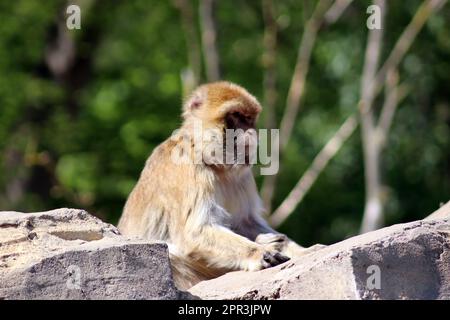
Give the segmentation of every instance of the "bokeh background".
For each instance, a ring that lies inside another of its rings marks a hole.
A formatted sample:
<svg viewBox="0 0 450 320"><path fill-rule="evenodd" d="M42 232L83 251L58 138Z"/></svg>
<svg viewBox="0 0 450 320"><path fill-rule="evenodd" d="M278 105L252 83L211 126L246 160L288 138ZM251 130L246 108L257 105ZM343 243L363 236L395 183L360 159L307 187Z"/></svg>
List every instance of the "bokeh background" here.
<svg viewBox="0 0 450 320"><path fill-rule="evenodd" d="M109 222L116 224L128 194L137 180L145 161L152 149L169 136L180 124L181 102L193 73L198 83L209 80L202 34L208 26L201 22L200 1L98 0L60 1L17 0L0 2L0 210L39 211L62 207L83 208ZM450 197L450 7L448 3L427 21L398 67L398 77L409 89L398 106L381 160L382 201L384 208L384 225L420 219L435 210ZM311 55L302 102L286 151L283 155L272 204L275 209L283 201L321 149L350 114L357 110L368 30L366 25L368 1L354 0L335 23L321 26ZM360 231L365 202L364 158L359 127L321 173L318 179L280 229L302 244L331 243L356 234ZM263 8L268 1L216 1L213 13L216 35L215 43L221 78L241 84L264 103L267 71L267 20ZM276 52L273 64L276 75L273 119L277 128L282 117L302 35L307 21L314 11L317 1L284 0L270 3L276 30ZM423 0L388 1L380 61L384 61ZM81 6L81 30L67 30L65 9L70 2ZM268 123L266 110L260 121L260 128ZM383 103L375 101L375 113ZM257 176L258 185L263 184L263 177Z"/></svg>

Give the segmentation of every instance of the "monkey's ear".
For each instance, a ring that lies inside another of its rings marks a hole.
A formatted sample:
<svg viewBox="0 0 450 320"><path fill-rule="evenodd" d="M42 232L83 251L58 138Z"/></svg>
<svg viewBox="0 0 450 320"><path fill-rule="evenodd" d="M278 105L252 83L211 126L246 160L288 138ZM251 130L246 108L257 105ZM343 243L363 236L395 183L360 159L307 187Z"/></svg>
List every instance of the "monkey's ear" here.
<svg viewBox="0 0 450 320"><path fill-rule="evenodd" d="M199 90L194 91L184 104L183 108L185 112L193 111L198 109L205 103L206 99L206 94L205 90L201 89L197 89Z"/></svg>

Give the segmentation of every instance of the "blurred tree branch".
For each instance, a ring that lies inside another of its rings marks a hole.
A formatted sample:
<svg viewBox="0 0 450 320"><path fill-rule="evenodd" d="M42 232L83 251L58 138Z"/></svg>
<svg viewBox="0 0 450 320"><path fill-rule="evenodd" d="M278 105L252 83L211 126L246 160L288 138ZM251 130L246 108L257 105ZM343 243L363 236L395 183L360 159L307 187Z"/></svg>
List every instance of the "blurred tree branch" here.
<svg viewBox="0 0 450 320"><path fill-rule="evenodd" d="M331 7L326 13L324 18L326 23L328 24L332 24L336 22L343 13L351 3L354 0L336 0Z"/></svg>
<svg viewBox="0 0 450 320"><path fill-rule="evenodd" d="M399 76L397 70L390 72L387 76L386 82L385 93L385 98L384 103L382 107L377 126L377 139L379 144L381 148L385 147L388 134L390 130L397 107L399 103L407 94L409 90L406 84L398 85Z"/></svg>
<svg viewBox="0 0 450 320"><path fill-rule="evenodd" d="M312 15L306 23L303 35L299 46L297 60L288 93L285 110L280 125L280 156L282 157L284 151L290 138L297 115L301 107L301 100L303 96L306 77L308 72L311 55L319 29L325 20L325 16L334 16L333 20L328 23L335 23L351 2L351 1L344 1L336 0L332 6L331 0L320 0L316 6ZM270 175L265 177L261 188L261 192L264 204L269 213L273 198L278 175Z"/></svg>
<svg viewBox="0 0 450 320"><path fill-rule="evenodd" d="M276 114L275 110L276 106L277 96L276 84L277 80L276 64L277 54L277 24L275 16L275 8L272 0L263 0L262 2L263 16L265 25L264 34L264 50L262 59L264 71L263 87L264 97L263 103L264 107L264 120L266 129L271 129L276 128L277 124ZM265 213L269 214L271 210L271 202L274 191L275 183L265 183L261 191L262 198L264 203Z"/></svg>
<svg viewBox="0 0 450 320"><path fill-rule="evenodd" d="M277 98L276 83L277 74L276 69L277 47L277 26L275 8L274 4L272 0L263 0L262 2L263 16L265 25L264 32L264 50L262 60L264 71L264 81L263 79L264 94L265 124L265 128L271 129L276 127L277 123L275 111L276 102Z"/></svg>
<svg viewBox="0 0 450 320"><path fill-rule="evenodd" d="M329 162L337 153L354 132L358 125L358 118L356 112L349 116L316 156L313 160L311 164L289 194L278 208L274 211L272 216L270 216L269 221L272 226L277 227L282 224L285 220L295 209L310 189ZM389 92L382 110L389 110L393 117L393 111L396 107L407 94L407 86L403 84L390 88Z"/></svg>
<svg viewBox="0 0 450 320"><path fill-rule="evenodd" d="M55 78L59 82L63 82L63 79L67 73L73 65L75 58L76 53L76 49L74 41L67 28L64 19L59 19L57 23L56 30L57 28L55 37L47 46L45 57L45 61L50 71Z"/></svg>
<svg viewBox="0 0 450 320"><path fill-rule="evenodd" d="M63 103L66 107L68 113L75 121L80 111L79 90L88 85L92 69L92 62L96 47L100 45L101 24L96 24L92 19L85 19L93 12L109 9L106 2L91 0L85 1L76 1L69 3L78 5L82 8L83 16L83 30L78 41L85 45L82 50L78 45L74 35L66 26L66 7L68 3L62 5L55 19L55 25L51 28L47 42L43 61L48 70L48 74L44 72L41 76L45 78L49 76L62 87L65 94ZM56 172L57 156L48 151L40 151L44 140L42 130L47 125L55 111L48 104L46 112L42 112L43 116L33 119L31 127L33 137L25 153L25 161L26 167L30 172L27 184L27 192L38 194L43 198L52 197L61 197L78 206L90 209L93 201L88 201L76 192L64 187L58 179Z"/></svg>
<svg viewBox="0 0 450 320"><path fill-rule="evenodd" d="M360 93L361 99L359 103L362 145L364 162L365 196L364 220L363 225L367 226L370 225L370 228L375 229L382 225L383 215L383 203L381 195L382 185L381 181L380 154L379 146L376 142L376 134L373 105L376 96L371 85L376 75L381 48L382 43L386 6L385 0L374 0L372 3L380 8L381 17L380 15L381 28L369 30L362 77Z"/></svg>
<svg viewBox="0 0 450 320"><path fill-rule="evenodd" d="M182 77L184 96L188 95L201 81L201 72L202 68L200 43L196 28L194 13L191 1L185 0L174 0L175 7L179 9L180 13L181 22L187 48L188 62L189 65L187 69L183 71L181 75Z"/></svg>
<svg viewBox="0 0 450 320"><path fill-rule="evenodd" d="M428 0L421 3L412 20L404 30L384 64L377 74L375 79L371 84L374 95L378 94L382 87L388 72L396 69L413 43L417 35L422 29L426 22L433 13L439 11L445 4L448 0Z"/></svg>
<svg viewBox="0 0 450 320"><path fill-rule="evenodd" d="M365 162L367 168L372 171L365 174L366 183L366 202L361 229L361 233L375 230L381 227L383 223L384 213L384 203L382 195L383 186L381 182L383 175L381 171L381 165L380 160L382 157L382 152L386 145L395 112L398 105L405 96L408 90L406 84L398 85L398 71L390 71L385 82L385 96L384 103L381 109L377 125L375 125L373 117L373 108L369 109L372 116L372 121L370 131L363 133L363 148L370 150L365 154Z"/></svg>
<svg viewBox="0 0 450 320"><path fill-rule="evenodd" d="M303 96L306 77L309 69L310 59L317 35L319 29L323 21L327 11L331 5L331 0L320 0L315 8L312 16L306 23L302 39L298 51L297 60L288 93L285 110L280 125L280 153L283 153L286 147L292 132L296 117L301 106L301 100Z"/></svg>
<svg viewBox="0 0 450 320"><path fill-rule="evenodd" d="M311 164L302 176L296 185L277 209L273 213L269 218L269 222L272 226L277 227L281 225L285 220L295 209L315 182L328 163L337 153L345 142L352 134L356 128L358 123L356 115L352 113L340 127L330 140L326 144L314 159Z"/></svg>
<svg viewBox="0 0 450 320"><path fill-rule="evenodd" d="M384 202L382 196L382 175L381 164L382 150L386 143L394 113L398 103L397 88L398 76L395 71L418 34L433 11L438 10L446 0L430 0L425 2L419 7L410 24L406 27L383 66L375 76L375 70L380 50L381 36L381 30L371 30L369 34L365 65L363 75L361 93L361 100L359 104L361 123L361 131L365 173L365 188L366 196L364 212L360 232L363 233L378 229L383 225L384 215ZM375 122L375 117L372 105L383 84L387 84L388 95L382 110L378 126ZM382 8L381 12L384 12L384 0L375 0L374 3Z"/></svg>
<svg viewBox="0 0 450 320"><path fill-rule="evenodd" d="M205 60L206 74L208 82L216 81L220 80L220 62L216 44L217 35L215 19L214 18L214 10L215 0L201 0L199 5L202 39L203 55Z"/></svg>
<svg viewBox="0 0 450 320"><path fill-rule="evenodd" d="M282 224L295 209L312 186L319 175L325 168L331 158L337 153L344 143L353 133L357 127L358 121L355 113L349 116L349 117L314 159L311 165L288 196L274 212L269 221L272 226L276 227ZM421 5L417 10L413 18L399 38L389 56L370 84L374 99L387 80L386 78L387 70L396 70L419 32L430 15L441 8L447 0L428 0ZM386 99L391 101L385 101L381 114L385 114L382 119L388 117L388 109L395 108L391 105L394 100L396 105L405 97L407 90L405 85L400 85L395 89L391 90ZM378 123L384 128L390 128L386 125L383 121ZM330 147L330 144L338 147L335 149ZM357 104L360 106L362 100ZM396 99L393 95L397 95ZM320 165L314 164L318 162ZM315 170L315 173L310 172Z"/></svg>

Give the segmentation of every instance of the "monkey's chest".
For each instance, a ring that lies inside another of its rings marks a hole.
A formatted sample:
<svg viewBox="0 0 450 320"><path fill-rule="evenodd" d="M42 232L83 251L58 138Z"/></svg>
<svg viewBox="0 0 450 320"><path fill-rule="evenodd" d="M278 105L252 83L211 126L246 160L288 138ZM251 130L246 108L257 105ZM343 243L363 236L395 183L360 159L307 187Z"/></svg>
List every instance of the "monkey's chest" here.
<svg viewBox="0 0 450 320"><path fill-rule="evenodd" d="M230 216L231 222L235 222L235 220L239 220L246 216L250 214L252 206L252 200L250 195L243 189L235 185L225 184L221 185L216 189L215 198L216 203L224 209Z"/></svg>

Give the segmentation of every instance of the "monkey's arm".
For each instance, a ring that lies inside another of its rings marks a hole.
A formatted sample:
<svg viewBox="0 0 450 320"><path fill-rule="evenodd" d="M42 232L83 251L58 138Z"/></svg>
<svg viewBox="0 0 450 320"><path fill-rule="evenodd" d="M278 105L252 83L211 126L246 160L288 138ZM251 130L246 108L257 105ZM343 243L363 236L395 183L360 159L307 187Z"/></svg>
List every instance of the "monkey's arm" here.
<svg viewBox="0 0 450 320"><path fill-rule="evenodd" d="M302 247L284 235L271 228L266 221L261 217L264 210L262 202L259 196L254 178L250 169L246 170L235 183L238 187L240 195L229 198L227 205L233 211L231 229L238 234L250 240L276 250L289 257L293 257L303 255L306 249ZM239 201L239 199L245 199L245 201ZM236 199L238 200L236 205Z"/></svg>
<svg viewBox="0 0 450 320"><path fill-rule="evenodd" d="M244 220L240 222L236 228L236 232L254 241L259 244L261 244L268 248L278 251L290 258L299 257L324 247L325 246L320 244L307 248L301 246L283 234L278 232L269 226L267 222L257 213L255 212Z"/></svg>
<svg viewBox="0 0 450 320"><path fill-rule="evenodd" d="M248 239L233 232L229 229L225 227L216 225L204 225L196 232L188 236L185 240L189 242L189 247L192 248L188 254L192 258L200 262L205 262L210 266L217 269L234 270L258 270L274 266L289 260L288 258L276 251L266 247L262 244L258 244Z"/></svg>

